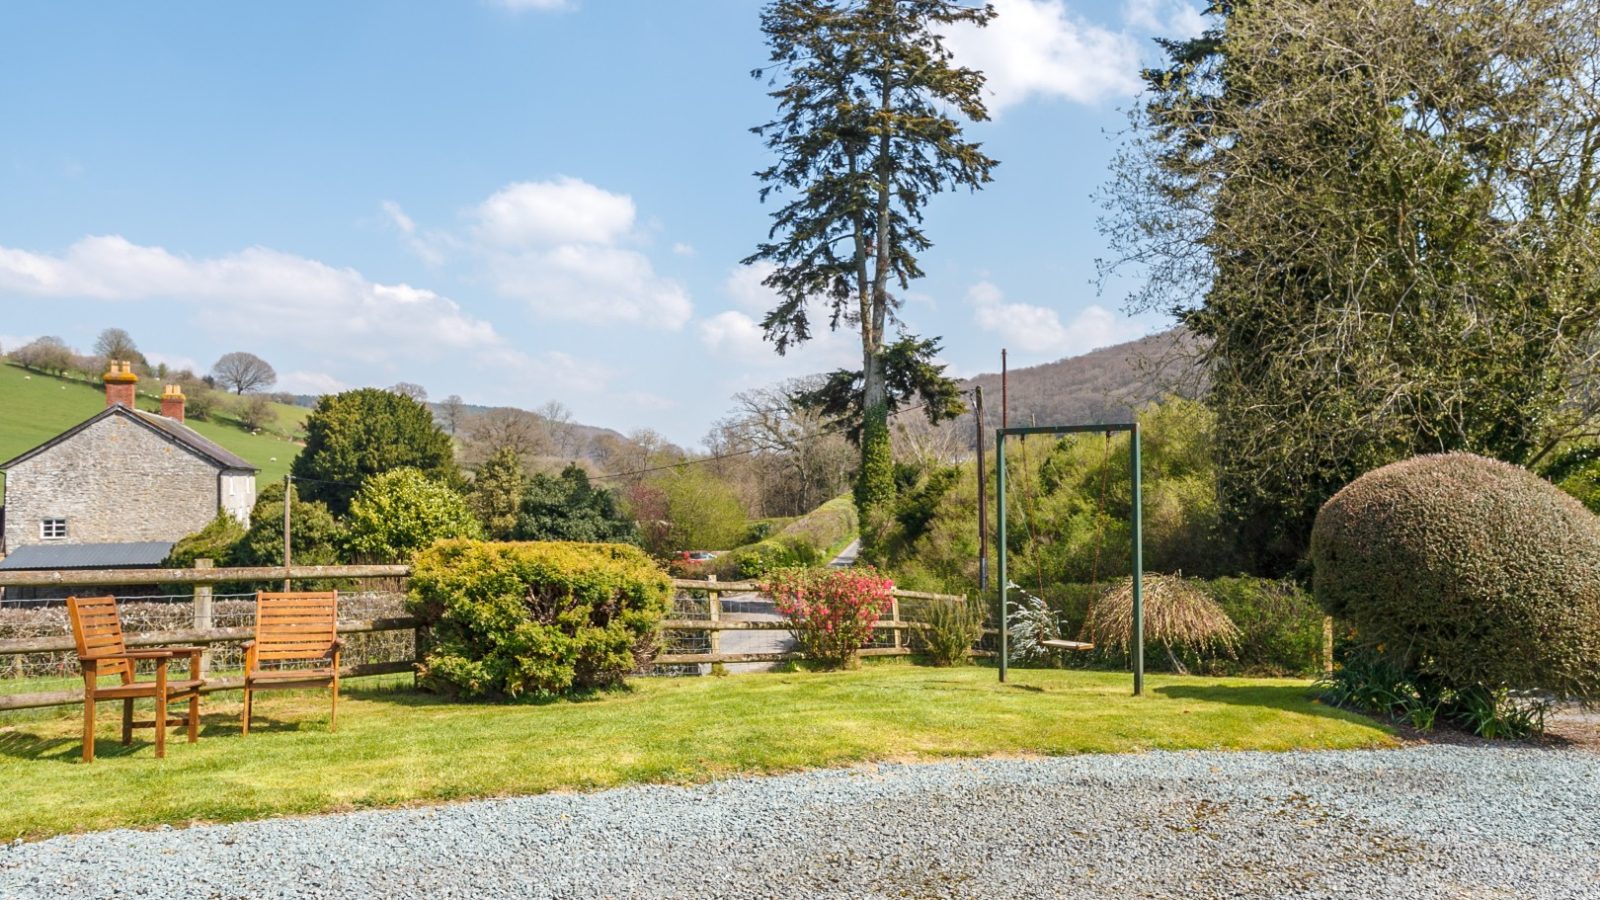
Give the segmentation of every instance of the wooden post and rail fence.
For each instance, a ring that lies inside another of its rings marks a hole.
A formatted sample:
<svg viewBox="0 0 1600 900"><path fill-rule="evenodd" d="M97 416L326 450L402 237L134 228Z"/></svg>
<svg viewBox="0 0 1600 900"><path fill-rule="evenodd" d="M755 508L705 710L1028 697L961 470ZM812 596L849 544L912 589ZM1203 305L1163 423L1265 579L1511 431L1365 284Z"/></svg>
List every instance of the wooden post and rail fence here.
<svg viewBox="0 0 1600 900"><path fill-rule="evenodd" d="M403 579L410 575L409 565L370 565L216 568L203 559L192 569L67 570L0 572L0 588L70 587L77 590L152 585L193 585L193 628L126 634L126 644L131 648L165 645L209 645L251 640L254 627L212 627L213 589L218 583L254 583L364 579ZM659 625L663 632L705 632L709 653L661 653L653 662L659 666L787 661L802 658L798 652L721 653L722 632L758 630L790 631L787 621L735 621L723 616L724 594L761 593L753 582L719 582L713 577L708 580L672 579L675 590L706 594L706 618L667 618ZM875 628L892 632L892 646L863 648L861 656L900 656L912 654L905 633L921 625L901 619L900 600L965 600L961 597L895 589L889 618L875 623ZM76 651L71 633L0 640L0 657ZM82 703L82 688L71 690L0 695L0 711ZM413 616L396 616L338 623L341 635L404 631L420 632L425 623ZM414 659L345 666L343 675L358 676L414 672ZM241 678L208 678L203 693L240 689Z"/></svg>

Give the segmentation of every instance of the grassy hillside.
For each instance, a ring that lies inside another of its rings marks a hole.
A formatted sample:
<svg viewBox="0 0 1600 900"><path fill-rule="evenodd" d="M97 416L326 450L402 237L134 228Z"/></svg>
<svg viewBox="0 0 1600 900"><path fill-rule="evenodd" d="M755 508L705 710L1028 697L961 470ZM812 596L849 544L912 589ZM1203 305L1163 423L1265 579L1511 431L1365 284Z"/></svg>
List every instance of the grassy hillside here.
<svg viewBox="0 0 1600 900"><path fill-rule="evenodd" d="M11 364L0 364L0 461L12 458L94 415L104 408L104 391L100 385L28 372ZM283 478L300 447L288 437L299 434L309 409L274 403L277 423L257 434L250 433L229 416L220 413L210 421L189 421L197 432L260 467L258 484ZM140 409L159 411L158 394L144 394L145 389L159 390L159 384L141 382Z"/></svg>

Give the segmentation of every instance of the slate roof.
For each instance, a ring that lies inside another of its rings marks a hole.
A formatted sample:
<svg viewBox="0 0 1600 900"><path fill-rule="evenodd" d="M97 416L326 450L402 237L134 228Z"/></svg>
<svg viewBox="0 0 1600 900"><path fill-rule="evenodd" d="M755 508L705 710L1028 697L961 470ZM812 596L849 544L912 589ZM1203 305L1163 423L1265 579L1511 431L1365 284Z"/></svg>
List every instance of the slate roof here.
<svg viewBox="0 0 1600 900"><path fill-rule="evenodd" d="M132 542L124 543L26 545L18 548L0 561L0 570L37 570L156 567L168 557L174 544L170 542Z"/></svg>
<svg viewBox="0 0 1600 900"><path fill-rule="evenodd" d="M108 408L72 428L0 465L2 471L33 457L67 440L105 418L118 415L145 426L171 442L187 449L221 469L257 472L259 468L201 435L184 424L159 415L116 405Z"/></svg>

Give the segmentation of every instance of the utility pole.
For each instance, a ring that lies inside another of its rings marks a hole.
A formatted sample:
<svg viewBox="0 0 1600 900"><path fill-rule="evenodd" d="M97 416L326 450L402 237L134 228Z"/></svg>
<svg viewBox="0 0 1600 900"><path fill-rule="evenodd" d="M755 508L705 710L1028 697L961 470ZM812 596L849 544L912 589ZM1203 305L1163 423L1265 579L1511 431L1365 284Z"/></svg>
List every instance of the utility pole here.
<svg viewBox="0 0 1600 900"><path fill-rule="evenodd" d="M286 474L284 478L283 539L283 549L285 573L283 588L285 592L292 591L290 573L292 563L291 542L292 475Z"/></svg>
<svg viewBox="0 0 1600 900"><path fill-rule="evenodd" d="M978 385L975 389L975 429L977 440L977 492L978 514L978 586L980 593L987 589L988 577L988 529L986 499L985 426L982 388Z"/></svg>

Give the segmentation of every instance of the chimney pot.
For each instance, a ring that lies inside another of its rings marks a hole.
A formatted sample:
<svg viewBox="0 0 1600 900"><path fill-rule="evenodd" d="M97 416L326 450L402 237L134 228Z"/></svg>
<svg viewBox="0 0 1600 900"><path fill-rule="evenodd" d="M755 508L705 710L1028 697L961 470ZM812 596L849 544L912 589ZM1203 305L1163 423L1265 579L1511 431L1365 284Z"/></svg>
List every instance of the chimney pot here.
<svg viewBox="0 0 1600 900"><path fill-rule="evenodd" d="M161 415L179 422L185 422L185 405L186 399L179 384L166 384L161 397Z"/></svg>
<svg viewBox="0 0 1600 900"><path fill-rule="evenodd" d="M135 409L136 386L138 381L138 376L132 372L131 363L113 360L109 362L108 370L102 377L105 386L107 407L121 405L131 409Z"/></svg>

